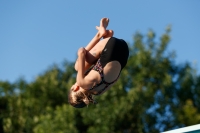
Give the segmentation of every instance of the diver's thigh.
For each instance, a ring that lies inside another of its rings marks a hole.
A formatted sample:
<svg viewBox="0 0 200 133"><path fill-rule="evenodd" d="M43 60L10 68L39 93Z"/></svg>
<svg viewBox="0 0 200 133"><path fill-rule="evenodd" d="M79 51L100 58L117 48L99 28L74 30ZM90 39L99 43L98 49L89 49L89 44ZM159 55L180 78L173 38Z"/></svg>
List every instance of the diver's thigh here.
<svg viewBox="0 0 200 133"><path fill-rule="evenodd" d="M103 39L96 44L86 55L86 61L90 64L94 64L92 63L96 62L96 60L98 60L102 51L107 43L109 39L110 38L106 38L104 39Z"/></svg>

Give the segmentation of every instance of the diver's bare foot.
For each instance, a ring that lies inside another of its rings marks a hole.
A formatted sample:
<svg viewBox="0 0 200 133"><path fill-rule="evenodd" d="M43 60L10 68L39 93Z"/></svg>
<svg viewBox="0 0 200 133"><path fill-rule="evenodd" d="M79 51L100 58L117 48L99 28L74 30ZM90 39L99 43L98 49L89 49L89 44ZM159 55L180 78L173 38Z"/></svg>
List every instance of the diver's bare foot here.
<svg viewBox="0 0 200 133"><path fill-rule="evenodd" d="M106 29L108 25L109 21L109 19L107 18L102 18L100 22L100 26L96 26L96 28L98 31L100 36L102 37L106 35L107 33Z"/></svg>
<svg viewBox="0 0 200 133"><path fill-rule="evenodd" d="M109 21L109 19L107 18L102 18L100 21L100 27L104 27L106 29L108 25Z"/></svg>
<svg viewBox="0 0 200 133"><path fill-rule="evenodd" d="M102 37L104 38L112 37L114 35L114 31L112 30L106 30L106 32L107 32L105 36Z"/></svg>

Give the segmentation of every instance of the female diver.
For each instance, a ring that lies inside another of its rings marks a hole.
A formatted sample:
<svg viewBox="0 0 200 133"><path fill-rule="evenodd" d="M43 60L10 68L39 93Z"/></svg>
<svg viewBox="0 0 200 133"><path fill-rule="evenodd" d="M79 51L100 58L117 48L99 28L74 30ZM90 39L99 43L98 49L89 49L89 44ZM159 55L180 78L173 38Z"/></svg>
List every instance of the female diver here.
<svg viewBox="0 0 200 133"><path fill-rule="evenodd" d="M78 58L75 64L75 69L77 72L76 82L71 88L68 95L68 101L73 107L80 108L84 107L90 103L96 103L92 96L95 95L99 95L103 93L113 86L119 77L122 70L125 66L127 62L129 54L128 44L123 39L119 39L113 36L113 30L106 30L109 22L109 18L102 18L100 22L100 26L95 26L98 31L97 33L87 46L78 50Z"/></svg>

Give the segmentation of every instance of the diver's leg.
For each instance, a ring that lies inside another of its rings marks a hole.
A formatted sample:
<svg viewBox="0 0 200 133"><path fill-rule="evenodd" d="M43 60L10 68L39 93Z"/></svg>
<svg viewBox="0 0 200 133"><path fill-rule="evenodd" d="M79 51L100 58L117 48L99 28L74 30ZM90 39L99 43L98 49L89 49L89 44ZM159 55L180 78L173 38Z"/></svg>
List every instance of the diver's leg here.
<svg viewBox="0 0 200 133"><path fill-rule="evenodd" d="M98 58L100 53L96 51L98 51L98 49L94 48L98 42L99 42L101 38L107 34L106 27L108 26L109 20L108 18L103 18L100 20L100 24L99 28L97 25L96 27L98 31L91 41L88 44L88 45L84 48L88 51L86 55L85 69L86 71L89 67L90 69L90 66L94 64ZM78 67L78 63L76 60L75 66L74 66L76 71L79 69L77 69Z"/></svg>
<svg viewBox="0 0 200 133"><path fill-rule="evenodd" d="M98 31L96 35L94 37L88 44L85 48L88 52L89 51L99 42L101 38L107 34L106 28L107 28L109 21L109 19L107 18L102 18L100 21L100 26L98 27L97 25L96 27Z"/></svg>

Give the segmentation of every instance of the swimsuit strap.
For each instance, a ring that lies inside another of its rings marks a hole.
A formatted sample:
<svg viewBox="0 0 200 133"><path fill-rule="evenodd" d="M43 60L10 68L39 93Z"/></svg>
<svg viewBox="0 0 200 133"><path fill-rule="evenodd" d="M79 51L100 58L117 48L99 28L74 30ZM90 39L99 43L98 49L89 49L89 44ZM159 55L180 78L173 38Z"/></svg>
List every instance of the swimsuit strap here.
<svg viewBox="0 0 200 133"><path fill-rule="evenodd" d="M97 93L97 95L101 94L107 87L115 82L116 82L119 77L120 76L116 77L118 78L116 79L112 82L109 83L104 80L103 69L103 68L100 62L100 59L99 59L96 64L96 65L91 69L96 71L99 72L100 75L102 80L101 81L101 82L92 87L90 90L92 90L97 87L101 85L101 84L105 84L106 86L101 90Z"/></svg>
<svg viewBox="0 0 200 133"><path fill-rule="evenodd" d="M88 73L92 70L93 66L92 66L85 72L84 76L88 75Z"/></svg>

